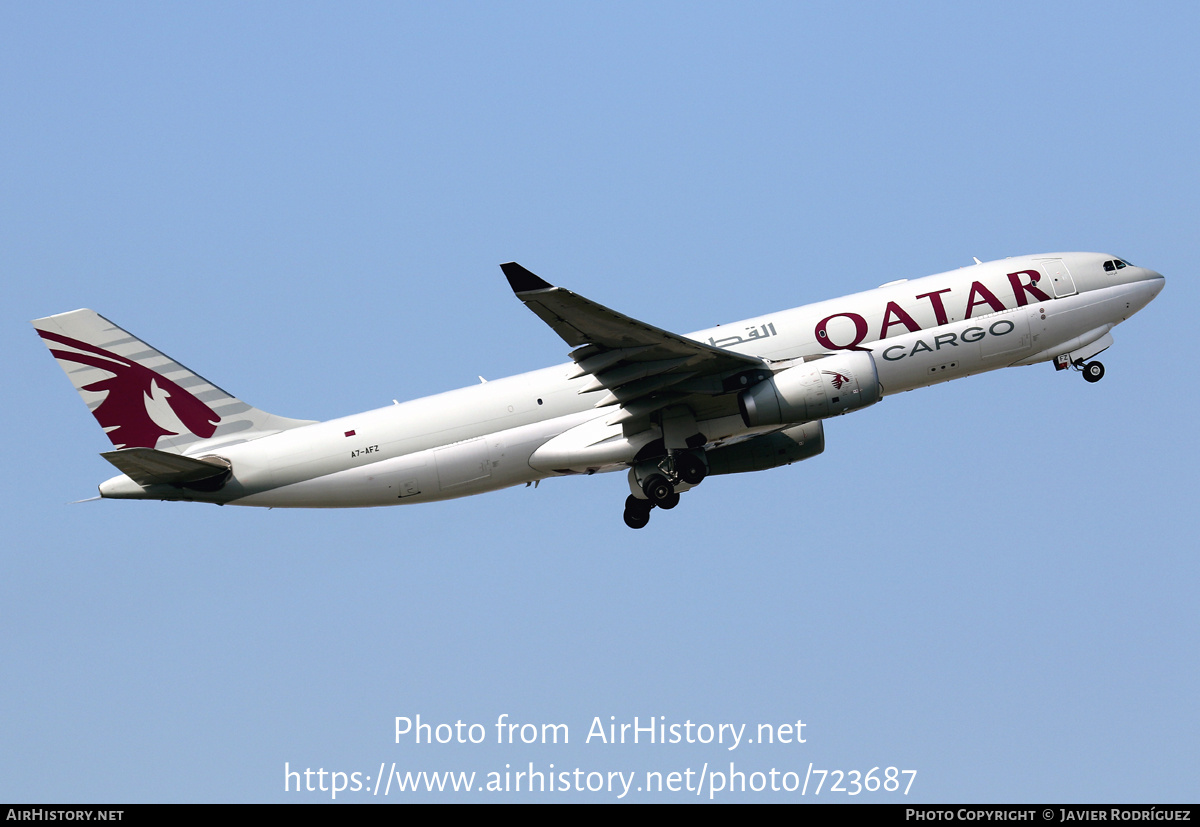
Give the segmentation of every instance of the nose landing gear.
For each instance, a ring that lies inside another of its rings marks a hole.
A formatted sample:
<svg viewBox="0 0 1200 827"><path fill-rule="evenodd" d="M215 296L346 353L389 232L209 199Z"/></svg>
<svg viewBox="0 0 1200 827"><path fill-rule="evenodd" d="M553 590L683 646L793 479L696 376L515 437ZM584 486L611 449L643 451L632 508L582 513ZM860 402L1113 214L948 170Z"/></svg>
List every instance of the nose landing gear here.
<svg viewBox="0 0 1200 827"><path fill-rule="evenodd" d="M1085 362L1083 358L1071 360L1068 354L1063 354L1055 358L1055 370L1063 370L1069 367L1082 373L1084 379L1089 383L1096 383L1103 378L1105 371L1103 364L1098 361Z"/></svg>
<svg viewBox="0 0 1200 827"><path fill-rule="evenodd" d="M1103 364L1097 361L1093 361L1082 365L1081 369L1084 380L1090 383L1095 383L1099 381L1103 378L1105 371Z"/></svg>

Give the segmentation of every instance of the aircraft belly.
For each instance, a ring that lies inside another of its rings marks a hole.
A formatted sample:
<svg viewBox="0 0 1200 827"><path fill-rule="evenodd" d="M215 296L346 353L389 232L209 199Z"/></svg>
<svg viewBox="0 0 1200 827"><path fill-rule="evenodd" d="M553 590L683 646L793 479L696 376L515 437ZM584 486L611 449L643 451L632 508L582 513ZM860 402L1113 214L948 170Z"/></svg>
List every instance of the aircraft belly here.
<svg viewBox="0 0 1200 827"><path fill-rule="evenodd" d="M439 487L443 490L490 478L492 461L489 452L488 439L476 438L433 450Z"/></svg>
<svg viewBox="0 0 1200 827"><path fill-rule="evenodd" d="M532 469L528 463L530 456L547 440L597 414L590 411L531 424L448 445L409 453L291 483L234 500L229 504L271 507L359 507L393 505L456 498L512 486L547 476Z"/></svg>
<svg viewBox="0 0 1200 827"><path fill-rule="evenodd" d="M341 471L286 485L232 501L232 505L275 507L318 507L341 508L395 505L446 498L440 486L436 462L432 450ZM481 481L489 484L464 486L459 490L472 492L489 490L496 486L488 476ZM461 496L456 493L447 496Z"/></svg>

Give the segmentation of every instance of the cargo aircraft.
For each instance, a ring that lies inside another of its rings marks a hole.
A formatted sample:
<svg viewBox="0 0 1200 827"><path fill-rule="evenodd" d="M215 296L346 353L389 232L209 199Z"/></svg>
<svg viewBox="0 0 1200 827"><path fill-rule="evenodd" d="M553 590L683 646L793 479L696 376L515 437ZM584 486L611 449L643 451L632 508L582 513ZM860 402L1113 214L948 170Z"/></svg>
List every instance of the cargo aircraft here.
<svg viewBox="0 0 1200 827"><path fill-rule="evenodd" d="M1112 329L1148 304L1165 285L1161 274L1108 254L1066 253L1007 258L913 280L892 281L872 290L680 336L636 320L547 282L515 262L500 265L517 297L571 347L569 363L324 422L279 417L250 406L89 309L37 319L32 323L116 448L101 455L122 473L98 486L102 498L172 500L269 507L354 507L408 504L466 496L559 476L626 470L630 486L623 517L630 528L645 527L654 508L668 510L707 476L763 470L810 458L824 451L823 420L876 404L885 396L995 369L1047 362L1096 383L1105 369L1094 357L1112 344Z"/></svg>

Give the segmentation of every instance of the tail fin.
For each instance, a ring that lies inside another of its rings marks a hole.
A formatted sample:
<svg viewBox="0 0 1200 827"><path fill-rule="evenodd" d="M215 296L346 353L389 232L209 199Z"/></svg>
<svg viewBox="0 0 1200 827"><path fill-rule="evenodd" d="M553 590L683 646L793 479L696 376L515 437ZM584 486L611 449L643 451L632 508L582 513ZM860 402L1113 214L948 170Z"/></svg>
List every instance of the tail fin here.
<svg viewBox="0 0 1200 827"><path fill-rule="evenodd" d="M279 417L251 407L125 331L92 310L81 309L32 321L33 325L116 448L149 448L179 454L211 449L219 445L243 442L313 422Z"/></svg>

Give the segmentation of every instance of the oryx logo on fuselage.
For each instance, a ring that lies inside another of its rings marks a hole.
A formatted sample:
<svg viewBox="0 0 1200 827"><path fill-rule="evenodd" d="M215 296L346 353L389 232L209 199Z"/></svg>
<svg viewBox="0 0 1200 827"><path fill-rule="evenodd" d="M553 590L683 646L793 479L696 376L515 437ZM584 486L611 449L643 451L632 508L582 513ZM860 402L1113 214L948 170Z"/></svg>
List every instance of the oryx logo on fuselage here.
<svg viewBox="0 0 1200 827"><path fill-rule="evenodd" d="M85 342L43 330L37 330L42 338L73 348L80 352L50 348L55 358L93 367L111 373L111 377L82 386L81 390L106 393L105 397L92 413L117 448L141 447L154 448L160 437L178 435L165 427L151 415L149 404L165 401L183 426L194 435L203 438L211 437L221 419L211 408L188 391L144 365Z"/></svg>

